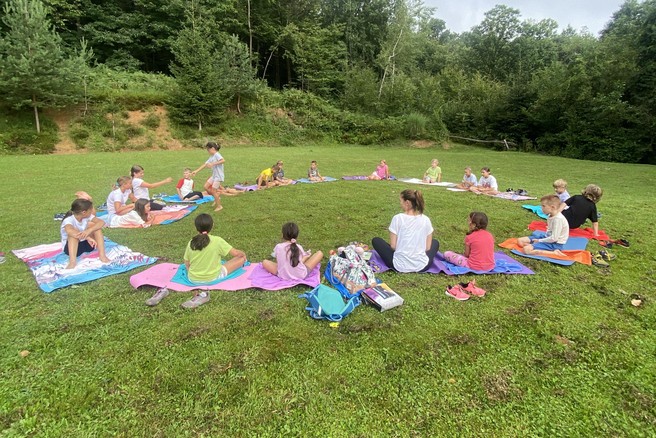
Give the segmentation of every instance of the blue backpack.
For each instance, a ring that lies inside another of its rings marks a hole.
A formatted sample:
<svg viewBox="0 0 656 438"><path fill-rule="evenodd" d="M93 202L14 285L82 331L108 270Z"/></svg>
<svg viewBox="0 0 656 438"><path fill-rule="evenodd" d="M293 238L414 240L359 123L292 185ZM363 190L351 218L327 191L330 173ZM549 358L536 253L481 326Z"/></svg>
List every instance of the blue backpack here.
<svg viewBox="0 0 656 438"><path fill-rule="evenodd" d="M352 311L356 307L360 304L360 298L355 296L345 301L340 292L326 285L321 284L312 290L300 295L299 298L306 298L309 304L306 308L309 312L310 316L315 319L325 319L336 322L340 321Z"/></svg>

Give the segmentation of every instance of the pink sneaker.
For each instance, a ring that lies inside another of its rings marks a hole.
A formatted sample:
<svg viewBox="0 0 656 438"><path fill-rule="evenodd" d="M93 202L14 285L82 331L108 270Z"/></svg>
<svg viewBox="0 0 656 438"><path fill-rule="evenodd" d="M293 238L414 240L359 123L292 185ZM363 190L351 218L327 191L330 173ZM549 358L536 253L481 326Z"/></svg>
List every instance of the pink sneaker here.
<svg viewBox="0 0 656 438"><path fill-rule="evenodd" d="M482 297L485 296L486 292L485 290L477 286L475 280L473 280L466 284L464 283L460 283L460 287L465 291L478 297Z"/></svg>
<svg viewBox="0 0 656 438"><path fill-rule="evenodd" d="M469 295L464 292L460 285L457 284L453 286L447 286L447 288L445 292L446 295L455 298L456 300L463 301L470 299Z"/></svg>

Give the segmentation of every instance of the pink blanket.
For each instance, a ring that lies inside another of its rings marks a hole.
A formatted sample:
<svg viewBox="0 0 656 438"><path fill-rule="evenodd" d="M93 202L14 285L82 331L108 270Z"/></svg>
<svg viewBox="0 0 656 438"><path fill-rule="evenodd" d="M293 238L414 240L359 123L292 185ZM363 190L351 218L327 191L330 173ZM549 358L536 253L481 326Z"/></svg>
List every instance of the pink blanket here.
<svg viewBox="0 0 656 438"><path fill-rule="evenodd" d="M130 283L135 289L143 286L166 287L171 290L182 292L201 289L206 290L222 290L233 291L254 288L266 290L280 290L303 284L315 288L320 282L320 266L316 267L304 280L283 280L267 272L260 263L252 264L243 268L246 272L238 277L226 280L210 286L188 286L170 281L179 269L179 264L167 263L162 263L154 266L130 277Z"/></svg>

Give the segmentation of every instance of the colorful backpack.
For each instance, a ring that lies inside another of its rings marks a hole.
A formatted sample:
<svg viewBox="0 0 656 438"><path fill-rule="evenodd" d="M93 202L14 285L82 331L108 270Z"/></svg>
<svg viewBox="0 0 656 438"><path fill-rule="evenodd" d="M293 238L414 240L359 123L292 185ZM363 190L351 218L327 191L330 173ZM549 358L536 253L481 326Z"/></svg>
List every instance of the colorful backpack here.
<svg viewBox="0 0 656 438"><path fill-rule="evenodd" d="M375 286L377 283L374 272L362 256L356 252L355 246L349 245L339 254L332 255L326 268L325 275L326 279L342 293L347 298L358 295L361 290L370 287Z"/></svg>
<svg viewBox="0 0 656 438"><path fill-rule="evenodd" d="M298 296L300 298L306 298L309 304L306 308L309 312L310 316L315 319L324 319L336 322L340 321L352 311L356 307L360 304L360 300L357 296L345 301L340 292L326 285L321 284L312 290Z"/></svg>

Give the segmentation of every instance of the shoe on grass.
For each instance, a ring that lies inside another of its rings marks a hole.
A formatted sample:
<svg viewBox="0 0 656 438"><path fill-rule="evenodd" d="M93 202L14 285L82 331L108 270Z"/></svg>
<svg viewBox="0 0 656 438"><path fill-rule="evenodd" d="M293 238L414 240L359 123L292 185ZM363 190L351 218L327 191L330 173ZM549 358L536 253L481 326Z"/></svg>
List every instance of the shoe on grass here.
<svg viewBox="0 0 656 438"><path fill-rule="evenodd" d="M464 292L460 285L457 284L453 286L447 286L447 288L445 292L446 295L456 299L456 300L463 301L467 300L470 298L468 294Z"/></svg>
<svg viewBox="0 0 656 438"><path fill-rule="evenodd" d="M485 290L477 286L475 280L473 280L468 283L459 283L460 286L462 290L478 297L482 297L485 296L486 292Z"/></svg>
<svg viewBox="0 0 656 438"><path fill-rule="evenodd" d="M149 299L144 303L148 306L155 306L161 302L165 297L169 295L169 290L165 287L157 290L155 294Z"/></svg>
<svg viewBox="0 0 656 438"><path fill-rule="evenodd" d="M608 262L604 260L602 256L598 253L594 253L596 254L592 255L591 261L593 265L600 267L608 267L610 266Z"/></svg>
<svg viewBox="0 0 656 438"><path fill-rule="evenodd" d="M628 248L630 245L627 239L618 239L612 241L613 244Z"/></svg>
<svg viewBox="0 0 656 438"><path fill-rule="evenodd" d="M184 308L189 309L196 308L210 301L210 295L206 292L202 292L180 305Z"/></svg>
<svg viewBox="0 0 656 438"><path fill-rule="evenodd" d="M603 258L604 261L608 262L616 259L616 255L612 253L607 250L601 250L597 253Z"/></svg>

